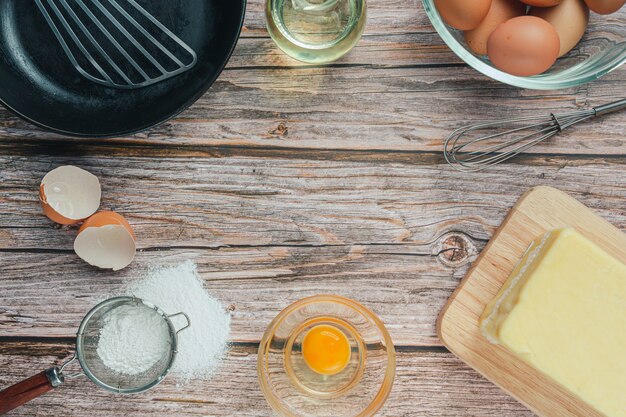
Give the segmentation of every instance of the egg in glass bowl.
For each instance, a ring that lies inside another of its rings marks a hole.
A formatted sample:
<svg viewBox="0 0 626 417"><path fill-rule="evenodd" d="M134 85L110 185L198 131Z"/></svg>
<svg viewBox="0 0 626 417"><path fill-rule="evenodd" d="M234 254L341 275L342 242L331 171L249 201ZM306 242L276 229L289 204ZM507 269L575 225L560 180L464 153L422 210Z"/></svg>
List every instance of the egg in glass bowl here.
<svg viewBox="0 0 626 417"><path fill-rule="evenodd" d="M260 386L269 404L279 415L289 417L373 417L383 405L390 394L395 376L396 358L393 342L382 321L369 309L355 301L336 295L317 295L299 300L282 310L269 325L260 343L257 367Z"/></svg>
<svg viewBox="0 0 626 417"><path fill-rule="evenodd" d="M495 80L522 88L549 90L580 86L601 77L614 70L626 62L626 0L513 0L423 0L425 10L433 26L444 41L462 60L475 69ZM582 9L591 8L586 17ZM543 8L530 4L540 4ZM551 23L545 26L544 21Z"/></svg>

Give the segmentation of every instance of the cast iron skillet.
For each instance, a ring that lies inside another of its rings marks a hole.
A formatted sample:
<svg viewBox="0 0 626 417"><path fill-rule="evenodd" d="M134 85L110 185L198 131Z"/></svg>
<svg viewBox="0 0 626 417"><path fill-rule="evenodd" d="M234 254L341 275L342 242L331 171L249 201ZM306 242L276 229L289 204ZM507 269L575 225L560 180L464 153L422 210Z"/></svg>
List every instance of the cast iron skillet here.
<svg viewBox="0 0 626 417"><path fill-rule="evenodd" d="M134 90L113 89L92 83L81 76L71 64L42 16L33 0L0 0L0 102L23 118L42 127L64 134L80 136L104 137L131 134L154 126L165 121L183 111L207 91L225 66L236 44L243 22L246 0L138 0L143 6L196 51L199 61L194 68L174 78L145 88Z"/></svg>

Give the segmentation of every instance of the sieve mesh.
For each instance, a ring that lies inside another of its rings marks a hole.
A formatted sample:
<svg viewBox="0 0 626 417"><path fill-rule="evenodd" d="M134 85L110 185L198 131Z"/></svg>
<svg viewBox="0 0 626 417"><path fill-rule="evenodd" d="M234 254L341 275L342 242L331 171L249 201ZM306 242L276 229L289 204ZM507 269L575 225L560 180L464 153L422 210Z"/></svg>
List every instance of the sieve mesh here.
<svg viewBox="0 0 626 417"><path fill-rule="evenodd" d="M81 324L77 337L77 348L76 355L85 373L94 383L108 390L120 393L135 393L144 391L158 384L168 372L175 358L177 346L177 338L176 331L169 317L162 311L149 303L134 297L115 297L99 304L86 315ZM159 316L166 322L169 330L169 348L153 366L144 372L134 375L128 375L116 372L105 365L98 354L97 349L101 330L105 323L106 317L114 310L122 306L131 306L139 310L146 309Z"/></svg>

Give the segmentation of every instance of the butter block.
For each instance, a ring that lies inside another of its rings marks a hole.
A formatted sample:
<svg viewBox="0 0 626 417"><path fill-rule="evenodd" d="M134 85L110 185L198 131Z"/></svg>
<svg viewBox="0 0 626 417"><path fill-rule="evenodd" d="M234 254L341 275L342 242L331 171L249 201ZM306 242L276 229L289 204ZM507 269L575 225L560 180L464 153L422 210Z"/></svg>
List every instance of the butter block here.
<svg viewBox="0 0 626 417"><path fill-rule="evenodd" d="M532 244L495 298L488 304L480 319L481 332L491 342L501 345L608 417L626 417L626 266L572 228L550 231Z"/></svg>

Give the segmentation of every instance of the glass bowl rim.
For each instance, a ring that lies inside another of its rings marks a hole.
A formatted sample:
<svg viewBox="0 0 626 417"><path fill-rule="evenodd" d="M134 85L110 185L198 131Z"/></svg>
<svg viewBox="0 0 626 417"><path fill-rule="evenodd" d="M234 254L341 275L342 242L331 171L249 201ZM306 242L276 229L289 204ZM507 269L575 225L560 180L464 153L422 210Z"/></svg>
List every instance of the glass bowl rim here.
<svg viewBox="0 0 626 417"><path fill-rule="evenodd" d="M453 52L467 64L471 67L490 78L512 86L537 90L553 90L580 86L600 78L618 68L626 62L626 54L623 55L620 60L613 65L603 66L599 69L588 74L574 77L570 77L565 80L547 79L546 75L539 75L531 77L527 77L515 76L499 70L479 59L453 36L436 9L434 4L434 0L422 0L423 5L427 15L431 23L441 38Z"/></svg>
<svg viewBox="0 0 626 417"><path fill-rule="evenodd" d="M275 394L265 378L265 348L279 325L283 322L285 318L296 310L304 306L321 302L333 302L345 305L357 311L362 315L373 322L381 333L387 347L387 366L382 384L375 397L366 408L354 417L370 417L375 415L385 403L391 392L395 378L396 366L396 353L392 339L382 320L370 310L361 304L348 298L336 295L323 294L303 298L291 304L282 310L271 322L266 329L259 345L257 361L257 373L262 391L271 408L285 416L298 417L286 408Z"/></svg>

